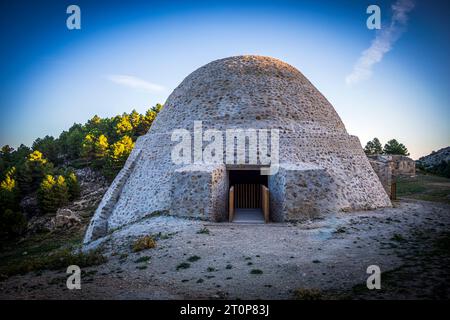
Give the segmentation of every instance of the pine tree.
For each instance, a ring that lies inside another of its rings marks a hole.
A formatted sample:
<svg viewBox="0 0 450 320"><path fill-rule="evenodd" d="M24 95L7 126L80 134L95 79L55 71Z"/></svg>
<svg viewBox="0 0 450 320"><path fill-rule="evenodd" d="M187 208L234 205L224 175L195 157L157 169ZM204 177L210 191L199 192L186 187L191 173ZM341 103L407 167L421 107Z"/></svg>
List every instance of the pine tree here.
<svg viewBox="0 0 450 320"><path fill-rule="evenodd" d="M129 117L130 119L131 125L132 123L133 128L137 128L140 125L141 121L141 116L136 110L132 110L132 111Z"/></svg>
<svg viewBox="0 0 450 320"><path fill-rule="evenodd" d="M134 147L134 143L130 136L123 136L120 140L115 143L111 145L110 150L108 161L104 171L105 176L109 178L113 178L123 166L129 155Z"/></svg>
<svg viewBox="0 0 450 320"><path fill-rule="evenodd" d="M102 120L99 116L95 115L94 117L89 120L85 126L86 130L91 133L97 136L101 131L101 124Z"/></svg>
<svg viewBox="0 0 450 320"><path fill-rule="evenodd" d="M82 143L81 150L81 156L87 160L93 160L95 156L95 137L91 134L87 134L84 138Z"/></svg>
<svg viewBox="0 0 450 320"><path fill-rule="evenodd" d="M12 165L13 165L12 153L14 152L14 149L8 145L6 145L2 147L0 151L0 179L3 175L4 171Z"/></svg>
<svg viewBox="0 0 450 320"><path fill-rule="evenodd" d="M58 151L65 159L70 160L74 160L78 159L81 155L82 144L85 136L82 126L79 124L75 124L67 131L63 131L58 139Z"/></svg>
<svg viewBox="0 0 450 320"><path fill-rule="evenodd" d="M51 136L46 135L43 139L39 138L37 139L33 142L32 149L36 151L37 150L42 153L44 157L54 164L58 163L59 162L58 153L58 148L57 141Z"/></svg>
<svg viewBox="0 0 450 320"><path fill-rule="evenodd" d="M55 180L55 177L51 175L46 175L41 184L39 189L38 198L41 210L45 213L53 213L57 211L57 209L67 204L69 200L69 189L65 181L64 177L60 174Z"/></svg>
<svg viewBox="0 0 450 320"><path fill-rule="evenodd" d="M40 209L45 213L50 213L54 212L69 202L69 189L63 176L59 175L55 180L55 177L51 175L46 175L39 188L38 197Z"/></svg>
<svg viewBox="0 0 450 320"><path fill-rule="evenodd" d="M24 192L25 194L33 191L37 189L44 176L48 174L52 174L53 168L53 164L48 162L40 151L36 150L29 154L24 164L18 164L18 179L20 187L20 190Z"/></svg>
<svg viewBox="0 0 450 320"><path fill-rule="evenodd" d="M367 142L367 143L364 149L364 152L368 155L382 154L383 153L382 146L378 138L375 137L372 141Z"/></svg>
<svg viewBox="0 0 450 320"><path fill-rule="evenodd" d="M102 134L99 137L95 142L94 144L95 156L96 159L102 159L106 157L107 155L109 144L108 145L108 140L106 136Z"/></svg>
<svg viewBox="0 0 450 320"><path fill-rule="evenodd" d="M19 197L20 199L19 189L15 179L14 178L16 171L15 166L7 172L5 177L3 181L1 181L0 186L0 212L3 212L8 209L15 210L13 211L19 210Z"/></svg>
<svg viewBox="0 0 450 320"><path fill-rule="evenodd" d="M54 194L57 208L59 208L67 204L69 200L69 190L64 177L61 175L59 175L56 180L56 184L54 186Z"/></svg>
<svg viewBox="0 0 450 320"><path fill-rule="evenodd" d="M129 115L128 115L124 113L122 116L117 117L116 132L119 136L120 136L131 133L133 129L132 123L131 123Z"/></svg>
<svg viewBox="0 0 450 320"><path fill-rule="evenodd" d="M123 136L120 140L113 144L111 148L111 155L110 155L113 160L114 161L118 162L122 162L126 161L126 160L134 147L134 143L132 139L128 136Z"/></svg>
<svg viewBox="0 0 450 320"><path fill-rule="evenodd" d="M58 206L58 202L55 196L54 192L56 181L52 175L46 175L40 185L38 196L39 203L41 210L45 213L49 213L56 212Z"/></svg>
<svg viewBox="0 0 450 320"><path fill-rule="evenodd" d="M383 152L386 154L400 155L409 156L409 153L407 148L403 144L398 142L396 139L392 139L387 142L384 147Z"/></svg>
<svg viewBox="0 0 450 320"><path fill-rule="evenodd" d="M76 199L80 196L80 185L79 185L77 177L74 172L70 172L66 177L66 182L68 189L69 196L69 200L72 201Z"/></svg>

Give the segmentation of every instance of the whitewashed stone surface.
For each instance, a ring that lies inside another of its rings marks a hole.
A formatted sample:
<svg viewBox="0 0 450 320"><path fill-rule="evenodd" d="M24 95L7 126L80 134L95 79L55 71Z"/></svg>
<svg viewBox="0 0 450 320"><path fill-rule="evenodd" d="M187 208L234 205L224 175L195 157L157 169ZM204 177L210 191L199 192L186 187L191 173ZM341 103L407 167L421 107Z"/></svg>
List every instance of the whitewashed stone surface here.
<svg viewBox="0 0 450 320"><path fill-rule="evenodd" d="M269 178L271 221L305 220L331 211L371 209L391 206L390 200L364 154L359 139L348 134L340 118L330 103L297 69L277 59L258 56L237 56L214 61L194 71L172 92L148 133L139 138L133 151L122 170L109 188L95 214L87 231L84 241L88 243L126 225L140 220L158 211L174 215L221 221L226 219L228 184L227 168L223 165L208 166L193 168L173 164L171 160L171 149L178 142L171 142L171 135L174 129L186 128L192 132L194 121L203 121L203 130L210 129L225 130L231 128L280 129L280 172Z"/></svg>

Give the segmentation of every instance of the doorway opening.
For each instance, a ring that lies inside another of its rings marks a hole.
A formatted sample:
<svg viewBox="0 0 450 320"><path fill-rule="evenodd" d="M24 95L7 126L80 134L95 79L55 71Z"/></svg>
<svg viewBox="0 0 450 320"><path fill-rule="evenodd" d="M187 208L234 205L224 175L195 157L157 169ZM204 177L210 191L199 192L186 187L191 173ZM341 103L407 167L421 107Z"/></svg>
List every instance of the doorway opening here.
<svg viewBox="0 0 450 320"><path fill-rule="evenodd" d="M242 169L238 170L229 170L228 174L229 178L229 222L250 223L261 223L268 222L269 214L269 210L268 175L261 175L260 170L247 170Z"/></svg>

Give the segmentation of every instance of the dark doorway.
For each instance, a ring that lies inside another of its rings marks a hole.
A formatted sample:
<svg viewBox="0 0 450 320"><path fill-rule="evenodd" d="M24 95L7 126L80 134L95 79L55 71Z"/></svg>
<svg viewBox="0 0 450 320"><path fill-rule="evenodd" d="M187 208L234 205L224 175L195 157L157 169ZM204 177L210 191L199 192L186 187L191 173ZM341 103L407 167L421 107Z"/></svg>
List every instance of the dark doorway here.
<svg viewBox="0 0 450 320"><path fill-rule="evenodd" d="M266 186L268 181L268 176L266 175L260 175L261 171L259 169L257 170L229 170L229 178L230 186L234 185L235 184L262 184Z"/></svg>
<svg viewBox="0 0 450 320"><path fill-rule="evenodd" d="M259 170L229 170L229 182L230 188L234 186L235 202L235 208L250 209L257 208L261 208L261 185L267 186L268 180L266 175L261 175Z"/></svg>
<svg viewBox="0 0 450 320"><path fill-rule="evenodd" d="M268 177L265 175L261 175L260 170L229 170L228 172L230 189L229 190L228 204L229 214L229 222L244 223L269 223L269 200Z"/></svg>

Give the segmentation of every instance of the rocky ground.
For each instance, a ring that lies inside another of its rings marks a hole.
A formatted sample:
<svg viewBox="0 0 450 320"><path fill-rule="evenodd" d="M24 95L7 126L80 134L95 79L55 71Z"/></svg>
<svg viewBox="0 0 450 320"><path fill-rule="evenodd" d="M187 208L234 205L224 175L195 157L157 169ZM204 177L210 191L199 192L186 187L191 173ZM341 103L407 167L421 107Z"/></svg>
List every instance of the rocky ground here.
<svg viewBox="0 0 450 320"><path fill-rule="evenodd" d="M395 203L394 208L352 213L338 213L322 219L296 224L239 225L230 223L211 223L164 216L156 216L114 233L100 246L108 259L107 263L82 269L81 290L67 290L66 285L67 275L64 270L31 272L24 275L13 275L0 282L0 298L5 299L233 299L280 299L303 298L326 299L449 299L450 272L448 267L450 260L450 204L414 200L403 200ZM365 284L368 276L366 270L369 265L377 265L382 269L381 290L368 290ZM135 241L146 235L152 235L156 242L155 248L134 252L132 248Z"/></svg>

